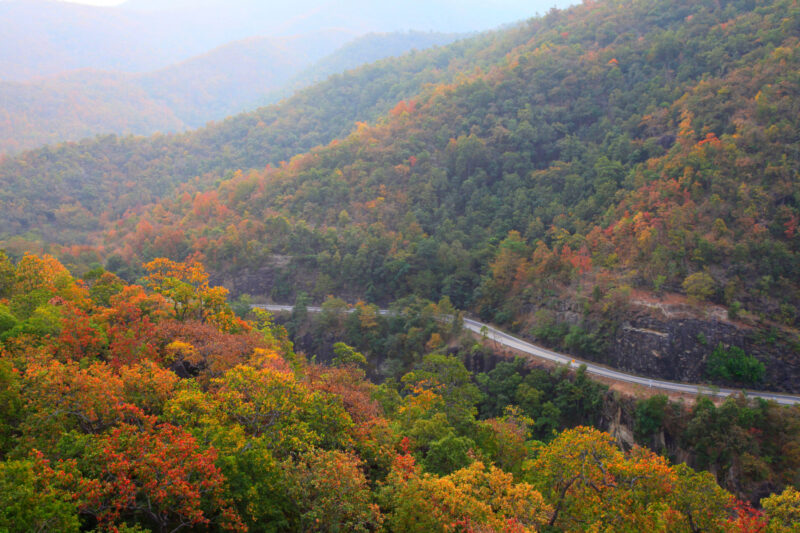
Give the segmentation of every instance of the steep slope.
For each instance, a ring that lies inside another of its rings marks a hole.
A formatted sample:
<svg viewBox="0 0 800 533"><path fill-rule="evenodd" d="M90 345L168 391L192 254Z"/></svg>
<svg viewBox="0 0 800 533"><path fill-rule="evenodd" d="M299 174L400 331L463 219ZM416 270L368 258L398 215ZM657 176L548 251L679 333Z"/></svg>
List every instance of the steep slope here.
<svg viewBox="0 0 800 533"><path fill-rule="evenodd" d="M202 254L233 289L285 299L304 289L319 299L330 293L382 302L409 294L450 297L457 306L475 308L483 317L524 327L538 337L600 359L616 354L619 331L650 339L627 348L634 352L649 342L656 356L636 354L623 365L651 372L672 371L679 378L700 374L723 382L754 383L763 378L769 387L796 389L799 275L798 119L800 9L790 0L764 3L669 2L634 0L586 5L546 16L541 26L492 69L475 71L452 84L436 86L399 105L376 128L363 125L346 139L273 169L238 174L209 193L190 187L148 213L121 221L108 236L107 246L134 260L160 255ZM768 363L766 376L747 355L722 350L711 365L717 342L742 346ZM638 317L636 306L652 308L668 318L653 326L652 318ZM683 293L689 301L659 302L650 291Z"/></svg>

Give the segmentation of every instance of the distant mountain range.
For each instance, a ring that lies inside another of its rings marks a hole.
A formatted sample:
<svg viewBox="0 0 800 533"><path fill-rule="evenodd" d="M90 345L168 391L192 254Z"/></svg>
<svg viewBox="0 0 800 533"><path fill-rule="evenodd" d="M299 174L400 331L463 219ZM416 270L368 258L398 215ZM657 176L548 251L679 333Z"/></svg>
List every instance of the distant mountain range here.
<svg viewBox="0 0 800 533"><path fill-rule="evenodd" d="M131 72L146 72L161 69L231 42L257 36L283 37L318 34L334 30L347 32L353 36L374 32L412 31L463 32L484 30L531 17L556 5L562 7L577 2L573 0L537 0L524 4L507 0L488 2L439 0L402 2L375 2L366 0L271 2L249 0L189 2L185 1L134 1L112 9L44 0L0 0L0 32L3 42L0 52L0 80L23 81L82 68Z"/></svg>
<svg viewBox="0 0 800 533"><path fill-rule="evenodd" d="M210 52L145 75L83 69L31 82L0 82L0 153L12 153L43 145L108 133L143 135L182 131L272 102L314 82L364 63L416 49L452 42L459 35L419 32L373 34L352 41L341 51L325 56L351 37L350 32L331 30L314 35L279 38L255 37L225 45Z"/></svg>
<svg viewBox="0 0 800 533"><path fill-rule="evenodd" d="M566 6L576 0L540 1L525 5L507 0L488 2L438 0L395 3L356 0L325 2L302 0L291 3L267 3L250 0L196 2L133 0L118 7L97 7L45 0L0 0L0 35L4 35L0 53L0 154L16 153L43 145L109 133L142 135L183 131L290 96L293 91L371 61L417 49L449 43L468 32L526 19L554 5Z"/></svg>

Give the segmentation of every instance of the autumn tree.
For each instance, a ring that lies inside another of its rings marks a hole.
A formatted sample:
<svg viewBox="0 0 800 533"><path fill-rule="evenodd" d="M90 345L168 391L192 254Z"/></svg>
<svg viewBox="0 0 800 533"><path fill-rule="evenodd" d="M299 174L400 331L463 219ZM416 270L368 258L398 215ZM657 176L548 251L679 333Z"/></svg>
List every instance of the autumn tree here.
<svg viewBox="0 0 800 533"><path fill-rule="evenodd" d="M244 526L225 495L225 479L215 462L217 455L214 449L203 450L188 432L170 424L139 427L123 424L96 441L94 481L86 486L86 503L82 511L96 517L102 526L107 527L127 519L134 519L161 532L174 531L188 527L204 527L214 522L224 530L245 531Z"/></svg>
<svg viewBox="0 0 800 533"><path fill-rule="evenodd" d="M211 287L204 267L199 262L179 263L162 257L145 264L144 268L149 273L145 279L148 286L153 290L164 296L172 305L174 316L181 321L193 319L211 323L224 331L232 331L241 328L241 322L235 315L226 301L228 290L222 287Z"/></svg>
<svg viewBox="0 0 800 533"><path fill-rule="evenodd" d="M283 464L288 492L296 508L290 528L298 531L321 532L350 531L357 532L376 531L383 521L383 516L374 502L358 458L345 452L313 450L300 456L297 461L289 461Z"/></svg>
<svg viewBox="0 0 800 533"><path fill-rule="evenodd" d="M766 531L769 533L788 533L800 530L800 493L794 487L787 487L781 494L774 494L761 500L761 505L769 520Z"/></svg>
<svg viewBox="0 0 800 533"><path fill-rule="evenodd" d="M388 509L387 524L392 531L423 532L482 531L511 531L528 532L537 531L548 522L552 509L532 486L526 483L516 483L512 475L479 462L444 477L422 474L410 455L399 455L396 460L383 494Z"/></svg>
<svg viewBox="0 0 800 533"><path fill-rule="evenodd" d="M530 469L530 478L554 510L548 524L566 531L582 531L588 528L639 531L657 527L662 518L663 504L674 483L674 475L665 460L646 450L637 448L627 456L615 446L609 435L590 428L579 427L562 432L554 441L540 450Z"/></svg>
<svg viewBox="0 0 800 533"><path fill-rule="evenodd" d="M78 512L82 501L79 493L80 477L73 462L51 464L41 453L34 451L28 458L0 462L0 529L11 533L37 531L77 532L81 530Z"/></svg>

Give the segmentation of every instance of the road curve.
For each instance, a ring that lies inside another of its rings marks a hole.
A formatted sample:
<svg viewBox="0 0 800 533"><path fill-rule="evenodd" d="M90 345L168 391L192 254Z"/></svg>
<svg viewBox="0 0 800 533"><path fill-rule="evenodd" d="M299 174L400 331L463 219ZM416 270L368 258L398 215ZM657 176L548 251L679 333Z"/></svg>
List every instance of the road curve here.
<svg viewBox="0 0 800 533"><path fill-rule="evenodd" d="M787 405L800 404L800 396L759 391L717 388L705 385L680 383L649 378L619 371L594 363L577 359L572 356L563 354L537 346L513 336L498 329L472 319L464 318L463 323L464 328L487 337L498 344L524 353L537 358L560 364L576 366L585 365L587 373L623 382L635 384L657 390L695 395L701 394L709 396L726 397L744 391L748 397L756 397L774 401L780 404ZM283 305L256 305L252 306L272 311L292 311L293 306ZM308 312L321 312L321 307L307 307ZM380 314L384 315L389 314L389 310L380 310Z"/></svg>

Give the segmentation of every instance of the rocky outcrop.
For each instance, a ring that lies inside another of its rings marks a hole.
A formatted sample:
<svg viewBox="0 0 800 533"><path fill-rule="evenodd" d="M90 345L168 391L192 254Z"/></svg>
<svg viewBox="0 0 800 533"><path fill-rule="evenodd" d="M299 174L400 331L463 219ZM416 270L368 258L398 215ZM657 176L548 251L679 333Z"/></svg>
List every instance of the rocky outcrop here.
<svg viewBox="0 0 800 533"><path fill-rule="evenodd" d="M235 269L235 273L212 273L209 278L212 285L223 286L229 290L232 296L247 294L263 297L283 296L274 294L282 270L289 266L293 260L290 256L272 255L269 261L257 267L244 267Z"/></svg>
<svg viewBox="0 0 800 533"><path fill-rule="evenodd" d="M729 320L724 310L717 308L706 309L704 316L688 312L689 306L670 306L645 302L634 302L628 308L612 334L608 335L604 349L596 353L575 354L617 369L645 376L684 382L701 383L709 381L704 372L707 358L719 343L728 346L737 346L764 363L766 372L763 382L752 388L784 392L800 393L800 354L785 335L764 335L764 330L751 327ZM559 321L580 325L589 331L599 331L602 326L585 317L577 318L573 309L563 309L556 313ZM742 384L718 382L713 385L736 387Z"/></svg>

